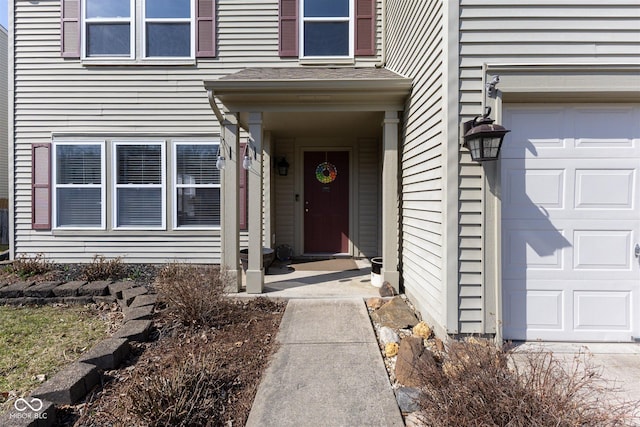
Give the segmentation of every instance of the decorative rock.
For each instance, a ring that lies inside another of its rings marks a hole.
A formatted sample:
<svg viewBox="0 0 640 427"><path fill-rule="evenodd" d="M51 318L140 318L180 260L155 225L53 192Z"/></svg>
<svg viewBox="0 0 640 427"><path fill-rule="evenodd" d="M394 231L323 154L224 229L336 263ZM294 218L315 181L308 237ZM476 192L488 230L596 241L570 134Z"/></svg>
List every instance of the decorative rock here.
<svg viewBox="0 0 640 427"><path fill-rule="evenodd" d="M53 289L53 294L57 297L74 297L78 295L78 289L87 283L86 281L72 281L61 285Z"/></svg>
<svg viewBox="0 0 640 427"><path fill-rule="evenodd" d="M48 297L53 296L53 289L60 285L62 282L44 282L31 286L24 290L24 296L29 297Z"/></svg>
<svg viewBox="0 0 640 427"><path fill-rule="evenodd" d="M36 389L32 394L35 397L48 400L54 403L70 405L76 403L86 395L93 387L99 383L100 379L96 366L80 362L74 362L61 370L52 378Z"/></svg>
<svg viewBox="0 0 640 427"><path fill-rule="evenodd" d="M397 295L396 291L393 287L388 281L384 281L382 285L379 290L379 293L381 297L391 297Z"/></svg>
<svg viewBox="0 0 640 427"><path fill-rule="evenodd" d="M370 315L375 322L383 326L387 326L396 329L402 329L408 327L406 326L412 327L418 323L418 320L411 310L400 296L396 296Z"/></svg>
<svg viewBox="0 0 640 427"><path fill-rule="evenodd" d="M385 345L385 356L389 358L397 355L399 350L399 346L396 342L391 342Z"/></svg>
<svg viewBox="0 0 640 427"><path fill-rule="evenodd" d="M103 296L108 294L108 287L111 281L94 281L86 284L80 288L78 290L79 295Z"/></svg>
<svg viewBox="0 0 640 427"><path fill-rule="evenodd" d="M392 329L388 327L384 326L380 328L379 335L380 341L384 344L395 343L399 343L400 339L397 333Z"/></svg>
<svg viewBox="0 0 640 427"><path fill-rule="evenodd" d="M406 386L417 387L421 386L421 380L420 375L425 375L425 368L435 364L434 358L431 352L424 347L422 338L412 336L404 338L401 342L396 363L395 373L397 381Z"/></svg>
<svg viewBox="0 0 640 427"><path fill-rule="evenodd" d="M443 341L439 338L435 338L435 345L437 350L441 352L443 352L445 349Z"/></svg>
<svg viewBox="0 0 640 427"><path fill-rule="evenodd" d="M384 302L381 298L377 297L367 298L366 303L367 307L372 309L375 310L381 307Z"/></svg>
<svg viewBox="0 0 640 427"><path fill-rule="evenodd" d="M401 412L405 414L417 411L421 408L419 404L422 394L420 390L416 388L408 387L401 387L395 391L396 397L397 402Z"/></svg>
<svg viewBox="0 0 640 427"><path fill-rule="evenodd" d="M413 335L420 337L424 339L428 339L431 335L432 331L430 327L423 321L422 321L413 327Z"/></svg>

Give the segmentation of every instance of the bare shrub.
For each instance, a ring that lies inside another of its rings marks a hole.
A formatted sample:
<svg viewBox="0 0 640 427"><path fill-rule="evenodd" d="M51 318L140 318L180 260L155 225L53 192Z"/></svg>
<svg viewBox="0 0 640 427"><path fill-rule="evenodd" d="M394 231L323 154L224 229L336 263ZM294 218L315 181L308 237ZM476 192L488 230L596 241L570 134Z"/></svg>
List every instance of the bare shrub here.
<svg viewBox="0 0 640 427"><path fill-rule="evenodd" d="M20 254L9 267L11 273L15 274L22 278L26 278L50 272L55 268L55 264L45 258L44 254L40 253L31 256L24 254Z"/></svg>
<svg viewBox="0 0 640 427"><path fill-rule="evenodd" d="M477 426L552 426L556 427L573 426L631 426L638 409L638 403L620 401L612 398L613 388L609 387L594 367L590 365L584 354L576 358L568 368L549 352L515 352L494 346L491 342L472 339L465 341L454 341L447 346L447 352L441 363L426 367L421 374L423 395L420 401L421 411L419 416L430 426L472 425Z"/></svg>
<svg viewBox="0 0 640 427"><path fill-rule="evenodd" d="M223 275L218 267L176 263L171 263L162 268L156 277L154 284L158 294L159 300L167 305L167 313L175 317L185 324L202 325L211 324L220 320L229 305L224 299L224 284Z"/></svg>
<svg viewBox="0 0 640 427"><path fill-rule="evenodd" d="M117 257L112 259L106 259L104 256L95 254L90 264L83 265L82 270L82 278L88 281L111 280L118 280L126 277L126 269L121 257Z"/></svg>
<svg viewBox="0 0 640 427"><path fill-rule="evenodd" d="M198 336L190 336L184 345L185 337L175 338L165 358L157 363L145 365L142 369L136 370L127 383L124 393L125 402L129 412L135 415L138 419L151 426L203 426L224 425L219 414L224 412L224 407L230 393L234 386L234 378L223 369L223 365L215 353L211 354L206 352L206 346L202 346Z"/></svg>

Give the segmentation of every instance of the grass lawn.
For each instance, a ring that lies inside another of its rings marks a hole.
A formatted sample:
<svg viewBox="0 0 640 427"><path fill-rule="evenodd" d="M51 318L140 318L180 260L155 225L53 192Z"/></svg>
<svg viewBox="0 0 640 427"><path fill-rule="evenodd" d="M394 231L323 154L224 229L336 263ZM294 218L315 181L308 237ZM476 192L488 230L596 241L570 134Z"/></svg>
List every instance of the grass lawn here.
<svg viewBox="0 0 640 427"><path fill-rule="evenodd" d="M108 326L94 310L81 306L56 306L22 307L0 306L0 405L0 412L4 412L15 398L26 394L41 384L36 376L43 375L48 379L61 367L77 359L81 353L107 335Z"/></svg>

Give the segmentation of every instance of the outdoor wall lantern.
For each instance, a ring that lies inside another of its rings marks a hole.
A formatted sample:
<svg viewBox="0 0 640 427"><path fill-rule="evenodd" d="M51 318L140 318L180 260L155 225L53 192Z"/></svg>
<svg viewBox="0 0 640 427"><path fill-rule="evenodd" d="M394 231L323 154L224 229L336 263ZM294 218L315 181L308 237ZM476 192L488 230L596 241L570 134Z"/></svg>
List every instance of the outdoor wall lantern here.
<svg viewBox="0 0 640 427"><path fill-rule="evenodd" d="M249 143L247 143L244 148L243 159L243 163L242 165L245 170L249 170L251 168L252 162L251 158L248 151L249 147Z"/></svg>
<svg viewBox="0 0 640 427"><path fill-rule="evenodd" d="M497 124L493 124L494 120L489 118L491 111L491 107L486 107L486 113L482 116L477 116L472 120L464 123L464 145L470 152L472 160L477 162L497 160L504 137L509 131L502 126Z"/></svg>
<svg viewBox="0 0 640 427"><path fill-rule="evenodd" d="M285 157L281 157L281 158L277 163L277 168L279 176L287 176L288 174L289 166L290 166Z"/></svg>
<svg viewBox="0 0 640 427"><path fill-rule="evenodd" d="M221 147L224 143L224 139L221 144L218 146L218 150L216 162L215 166L220 171L224 169L226 165L226 160L224 156L224 151L223 153L224 148L223 147L221 151Z"/></svg>

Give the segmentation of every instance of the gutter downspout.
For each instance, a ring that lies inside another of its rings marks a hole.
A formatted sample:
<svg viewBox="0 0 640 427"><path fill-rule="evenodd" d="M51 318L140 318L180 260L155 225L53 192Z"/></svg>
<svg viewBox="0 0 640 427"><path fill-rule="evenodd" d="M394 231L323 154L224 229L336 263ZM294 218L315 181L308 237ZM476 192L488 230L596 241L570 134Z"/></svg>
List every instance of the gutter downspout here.
<svg viewBox="0 0 640 427"><path fill-rule="evenodd" d="M215 94L213 90L207 90L208 98L209 103L216 117L219 122L221 129L223 125L224 127L224 122L226 118L224 114L220 109L217 104L215 98ZM249 132L248 126L241 124L243 123L238 123L239 127L245 131Z"/></svg>
<svg viewBox="0 0 640 427"><path fill-rule="evenodd" d="M380 0L382 1L381 30L381 58L380 62L376 63L375 66L377 68L382 68L386 66L386 54L387 22L387 16L386 18L387 13L386 8L387 10L387 0Z"/></svg>
<svg viewBox="0 0 640 427"><path fill-rule="evenodd" d="M208 90L207 93L208 93L208 97L209 103L211 107L219 122L220 126L224 126L223 125L225 118L224 114L222 113L217 104L215 99L215 95L213 91L214 90Z"/></svg>

